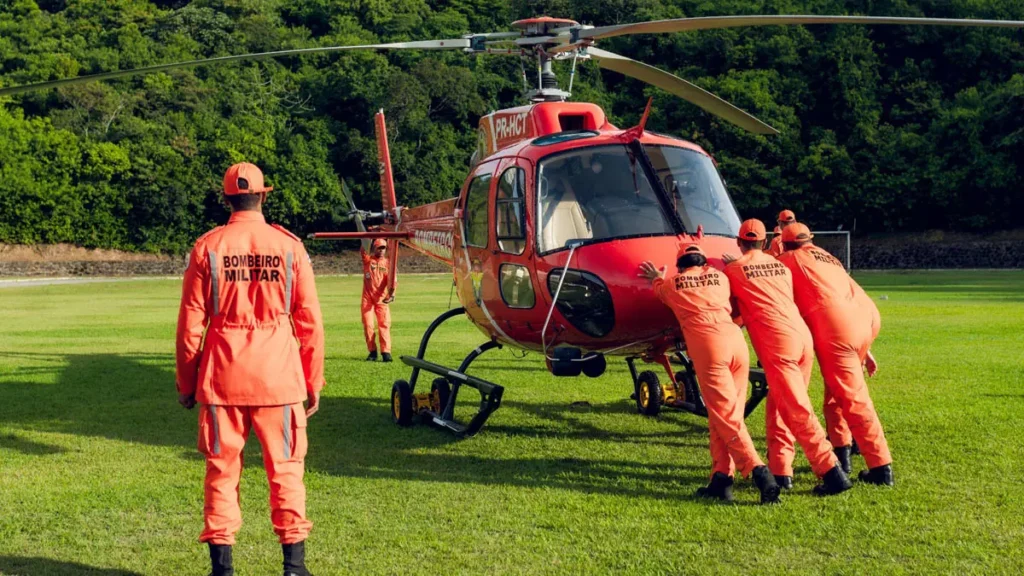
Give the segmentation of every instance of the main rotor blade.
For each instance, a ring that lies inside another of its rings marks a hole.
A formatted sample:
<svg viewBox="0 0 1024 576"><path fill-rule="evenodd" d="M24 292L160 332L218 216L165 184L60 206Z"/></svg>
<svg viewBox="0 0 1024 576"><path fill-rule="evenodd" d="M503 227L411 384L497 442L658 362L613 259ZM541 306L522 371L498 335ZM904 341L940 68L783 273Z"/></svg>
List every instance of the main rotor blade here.
<svg viewBox="0 0 1024 576"><path fill-rule="evenodd" d="M824 24L867 24L955 26L962 27L991 27L1014 28L1024 27L1024 22L1020 21L895 17L840 16L786 15L753 15L749 16L734 16L683 18L598 27L580 30L578 38L583 39L599 39L631 34L669 33L687 31L757 26Z"/></svg>
<svg viewBox="0 0 1024 576"><path fill-rule="evenodd" d="M458 39L436 40L364 45L318 47L226 56L156 65L128 70L117 71L57 80L19 86L0 88L0 96L53 88L76 84L168 70L243 60L254 60L293 55L358 50L399 50L404 49L427 50L464 49L470 48L471 42L467 37Z"/></svg>
<svg viewBox="0 0 1024 576"><path fill-rule="evenodd" d="M730 103L703 89L674 75L644 63L607 51L591 47L587 50L591 58L597 60L599 66L637 79L660 88L685 100L710 113L753 133L774 135L779 133L776 129Z"/></svg>

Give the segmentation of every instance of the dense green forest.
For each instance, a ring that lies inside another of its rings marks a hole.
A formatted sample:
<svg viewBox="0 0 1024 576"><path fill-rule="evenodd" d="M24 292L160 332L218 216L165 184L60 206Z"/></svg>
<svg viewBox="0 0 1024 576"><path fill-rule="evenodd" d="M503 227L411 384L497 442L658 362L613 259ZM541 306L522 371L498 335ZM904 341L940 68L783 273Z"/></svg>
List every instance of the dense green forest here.
<svg viewBox="0 0 1024 576"><path fill-rule="evenodd" d="M70 242L86 246L173 252L184 252L199 234L226 217L217 197L224 168L242 159L259 164L276 190L269 199L269 218L299 232L340 228L345 207L338 178L343 178L366 208L380 205L371 114L382 107L388 115L400 202L409 205L447 197L463 182L475 140L475 123L482 113L520 103L521 73L517 58L432 52L317 54L181 70L0 98L0 243ZM840 26L813 26L723 30L609 39L600 46L679 74L778 127L780 136L751 135L659 90L585 63L575 79L573 99L601 103L619 126L636 123L647 96L655 97L650 128L693 140L715 155L741 213L769 219L785 205L818 228L855 227L858 232L911 231L939 228L979 231L1017 227L1024 205L1024 33L1018 30ZM0 0L0 85L7 86L181 60L290 48L458 37L465 33L508 30L512 20L542 13L599 25L688 16L795 13L1024 19L1021 0L548 0L34 0Z"/></svg>

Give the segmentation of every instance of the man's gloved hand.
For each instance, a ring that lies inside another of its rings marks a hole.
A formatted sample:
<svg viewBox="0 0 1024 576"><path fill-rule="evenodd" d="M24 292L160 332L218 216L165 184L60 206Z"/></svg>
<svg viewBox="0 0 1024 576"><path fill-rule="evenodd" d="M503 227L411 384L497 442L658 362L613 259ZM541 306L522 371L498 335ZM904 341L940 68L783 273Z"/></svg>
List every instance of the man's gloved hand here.
<svg viewBox="0 0 1024 576"><path fill-rule="evenodd" d="M389 296L385 298L382 302L386 304L389 304L393 302L394 300L394 295L389 295Z"/></svg>
<svg viewBox="0 0 1024 576"><path fill-rule="evenodd" d="M191 410L196 404L195 395L193 394L188 395L184 394L179 394L178 402L182 406L187 410Z"/></svg>

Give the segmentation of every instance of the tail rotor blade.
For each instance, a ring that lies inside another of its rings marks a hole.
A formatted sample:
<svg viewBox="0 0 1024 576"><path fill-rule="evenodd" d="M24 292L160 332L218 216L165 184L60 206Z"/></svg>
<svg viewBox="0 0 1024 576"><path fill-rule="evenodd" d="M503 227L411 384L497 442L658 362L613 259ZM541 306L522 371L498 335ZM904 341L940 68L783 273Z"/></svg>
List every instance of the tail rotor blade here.
<svg viewBox="0 0 1024 576"><path fill-rule="evenodd" d="M681 78L652 66L611 52L591 47L587 52L602 68L620 73L658 87L691 103L712 114L751 132L759 134L774 135L779 133L776 129L741 109L717 96Z"/></svg>

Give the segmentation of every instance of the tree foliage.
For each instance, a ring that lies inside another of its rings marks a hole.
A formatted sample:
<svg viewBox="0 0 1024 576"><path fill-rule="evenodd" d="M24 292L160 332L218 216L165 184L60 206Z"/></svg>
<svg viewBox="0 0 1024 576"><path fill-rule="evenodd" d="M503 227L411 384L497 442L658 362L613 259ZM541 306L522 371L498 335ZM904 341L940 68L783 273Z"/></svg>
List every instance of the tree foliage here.
<svg viewBox="0 0 1024 576"><path fill-rule="evenodd" d="M447 198L464 180L480 114L520 103L521 71L517 58L432 52L322 54L186 69L0 99L0 243L64 242L134 250L180 252L226 215L218 197L222 172L234 161L259 163L276 191L269 197L268 216L300 233L341 227L345 206L338 178L344 178L363 208L380 204L371 116L380 107L387 112L400 201L409 205ZM610 39L601 46L676 73L724 97L780 129L780 137L751 135L659 90L583 63L573 83L574 99L599 102L619 126L636 122L648 95L655 99L650 128L696 141L716 157L741 213L769 219L786 205L815 226L880 231L950 228L985 230L1013 227L1024 208L1021 161L1024 157L1024 47L1022 31L902 27L818 26L748 28ZM173 61L288 48L415 40L503 30L515 19L545 12L595 24L706 15L800 13L1024 19L1024 4L1014 0L725 0L713 3L702 0L348 0L0 0L0 85L21 84ZM568 68L557 70L567 85Z"/></svg>

